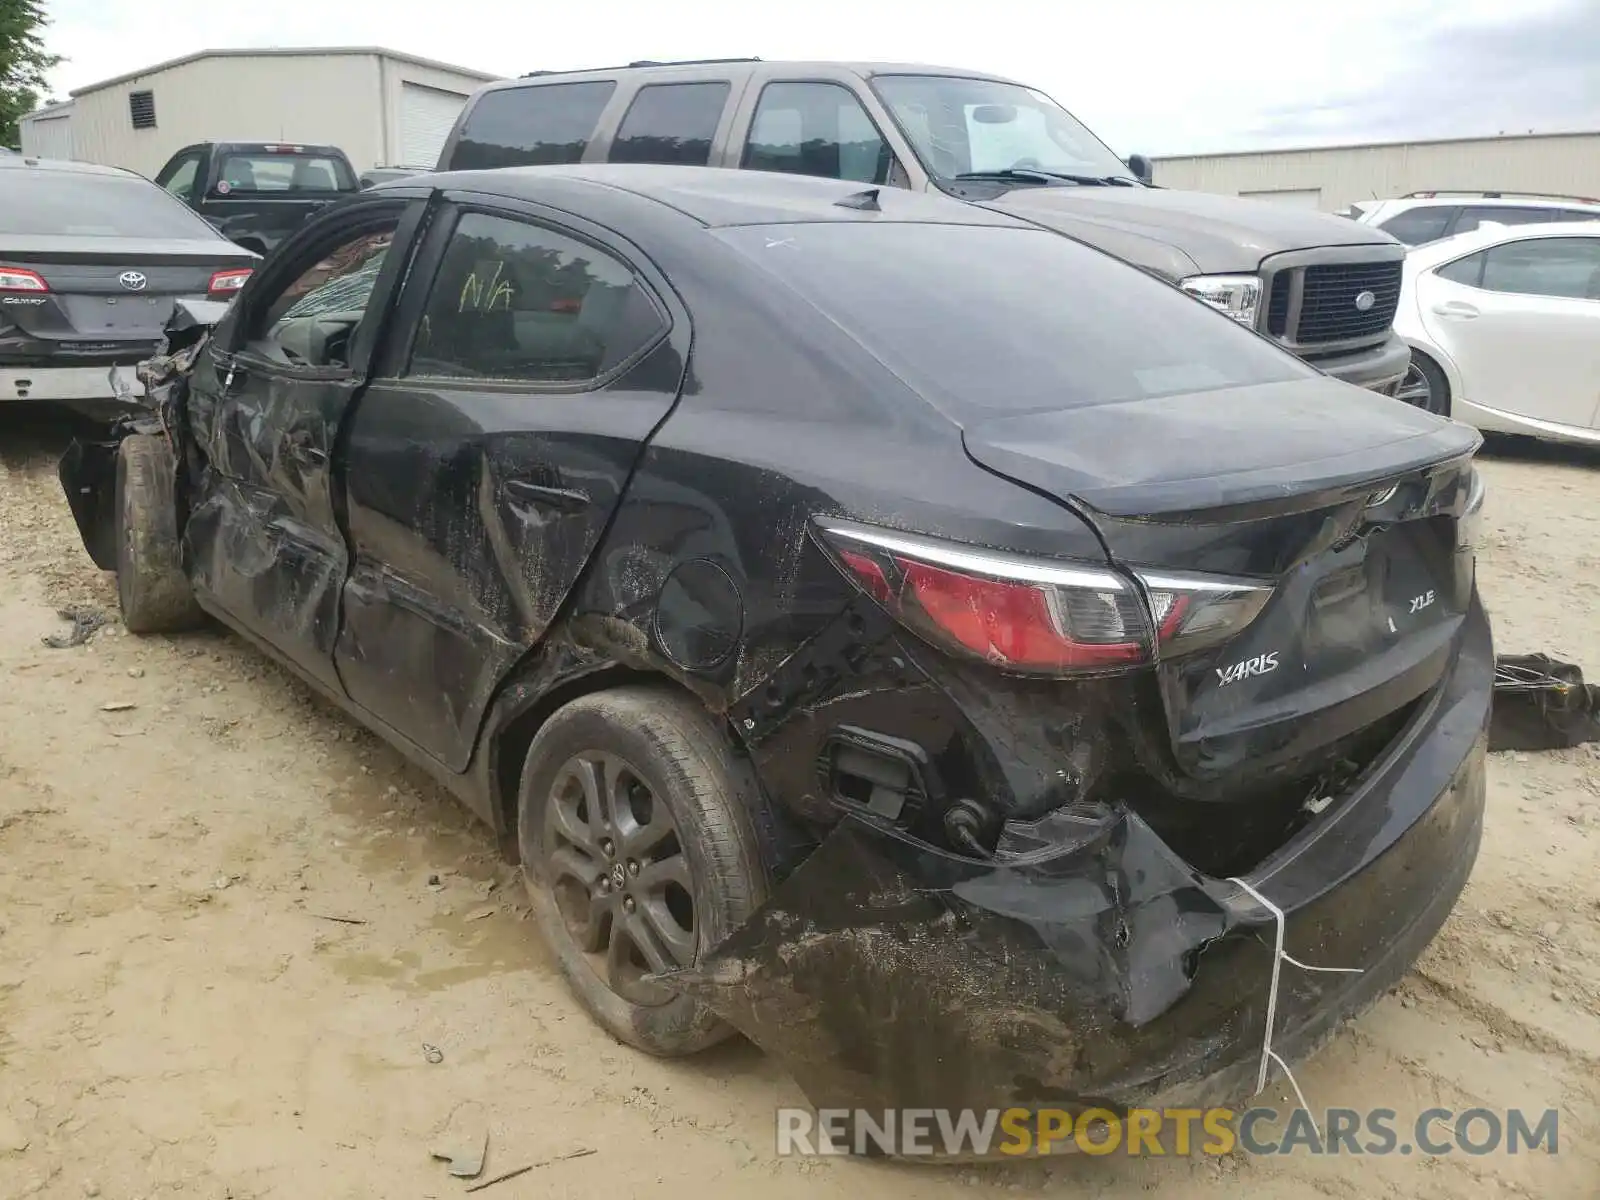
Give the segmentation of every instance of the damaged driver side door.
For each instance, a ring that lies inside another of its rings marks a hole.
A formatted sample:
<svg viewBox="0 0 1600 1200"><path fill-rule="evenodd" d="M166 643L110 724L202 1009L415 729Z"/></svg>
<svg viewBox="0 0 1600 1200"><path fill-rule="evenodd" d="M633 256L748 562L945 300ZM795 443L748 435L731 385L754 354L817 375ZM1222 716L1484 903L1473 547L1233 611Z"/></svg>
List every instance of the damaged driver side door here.
<svg viewBox="0 0 1600 1200"><path fill-rule="evenodd" d="M194 584L200 603L267 644L314 680L339 692L332 659L340 593L348 563L330 479L341 421L364 383L408 250L425 208L425 199L384 199L342 208L306 230L274 256L196 367L189 408L193 433L211 468L185 526Z"/></svg>

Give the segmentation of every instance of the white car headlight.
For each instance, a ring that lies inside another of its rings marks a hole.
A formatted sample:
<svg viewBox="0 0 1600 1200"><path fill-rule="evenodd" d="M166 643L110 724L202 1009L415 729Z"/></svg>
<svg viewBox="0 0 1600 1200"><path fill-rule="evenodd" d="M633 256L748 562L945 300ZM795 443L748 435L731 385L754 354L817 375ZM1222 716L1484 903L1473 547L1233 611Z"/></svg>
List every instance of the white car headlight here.
<svg viewBox="0 0 1600 1200"><path fill-rule="evenodd" d="M1179 285L1182 290L1211 305L1248 327L1255 328L1261 292L1261 280L1255 275L1200 275L1180 280Z"/></svg>

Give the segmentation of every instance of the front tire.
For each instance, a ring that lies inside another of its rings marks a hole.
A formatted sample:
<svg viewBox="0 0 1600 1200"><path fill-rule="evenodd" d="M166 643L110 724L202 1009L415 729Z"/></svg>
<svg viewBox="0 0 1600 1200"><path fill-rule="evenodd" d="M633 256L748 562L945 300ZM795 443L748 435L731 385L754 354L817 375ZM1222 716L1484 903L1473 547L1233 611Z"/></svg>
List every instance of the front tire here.
<svg viewBox="0 0 1600 1200"><path fill-rule="evenodd" d="M661 688L626 687L582 697L561 708L546 721L528 750L519 786L518 837L525 882L540 930L569 986L598 1023L623 1043L659 1056L684 1056L708 1048L733 1033L704 1004L649 977L654 974L691 965L751 916L764 897L765 883L751 821L753 795L734 761L728 739L694 699Z"/></svg>
<svg viewBox="0 0 1600 1200"><path fill-rule="evenodd" d="M116 574L119 602L125 627L134 634L179 632L197 627L204 621L183 568L176 506L175 459L165 440L155 435L130 435L119 443L115 472L116 520Z"/></svg>

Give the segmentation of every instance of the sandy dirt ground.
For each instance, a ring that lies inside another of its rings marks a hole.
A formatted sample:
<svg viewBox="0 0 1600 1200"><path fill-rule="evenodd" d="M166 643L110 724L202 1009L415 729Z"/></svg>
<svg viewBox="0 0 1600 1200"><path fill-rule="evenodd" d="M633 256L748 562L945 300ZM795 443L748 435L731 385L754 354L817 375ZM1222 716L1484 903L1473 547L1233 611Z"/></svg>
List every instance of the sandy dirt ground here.
<svg viewBox="0 0 1600 1200"><path fill-rule="evenodd" d="M1512 1156L1073 1159L974 1168L774 1157L774 1108L800 1101L793 1084L745 1043L684 1063L655 1062L610 1042L571 1002L535 940L519 889L483 830L385 748L225 633L135 640L116 624L114 590L83 554L53 474L60 432L6 424L0 443L0 1196L215 1199L456 1197L465 1190L428 1151L451 1138L490 1136L485 1179L519 1166L547 1163L482 1193L487 1200L545 1197L929 1198L998 1190L1089 1197L1529 1197L1600 1197L1600 748L1492 758L1486 843L1462 904L1406 982L1296 1073L1313 1106L1393 1107L1405 1121L1430 1106L1559 1109L1559 1152ZM1600 455L1504 447L1487 457L1489 541L1479 568L1501 650L1547 650L1600 677ZM86 646L48 648L64 605L89 605L114 617ZM1281 1082L1261 1099L1287 1109Z"/></svg>

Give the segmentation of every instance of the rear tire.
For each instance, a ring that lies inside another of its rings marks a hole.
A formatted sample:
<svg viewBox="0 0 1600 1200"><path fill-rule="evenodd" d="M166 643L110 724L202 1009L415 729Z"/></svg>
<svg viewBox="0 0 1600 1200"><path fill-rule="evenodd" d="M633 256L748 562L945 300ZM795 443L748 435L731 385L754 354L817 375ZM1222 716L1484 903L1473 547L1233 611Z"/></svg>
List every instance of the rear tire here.
<svg viewBox="0 0 1600 1200"><path fill-rule="evenodd" d="M130 435L118 447L115 475L116 517L116 573L119 601L125 627L134 634L178 632L198 627L204 619L182 567L175 492L175 459L164 439L153 435Z"/></svg>
<svg viewBox="0 0 1600 1200"><path fill-rule="evenodd" d="M1411 364L1396 393L1396 398L1439 416L1449 417L1451 408L1451 399L1448 381L1442 369L1426 354L1414 349L1411 354Z"/></svg>
<svg viewBox="0 0 1600 1200"><path fill-rule="evenodd" d="M525 881L536 921L567 983L593 1018L619 1041L657 1056L688 1056L724 1040L733 1032L701 1002L644 977L664 969L690 966L751 916L764 897L765 881L751 819L751 797L735 765L727 738L696 701L665 689L639 686L600 692L574 700L549 717L529 747L519 785L518 840Z"/></svg>

